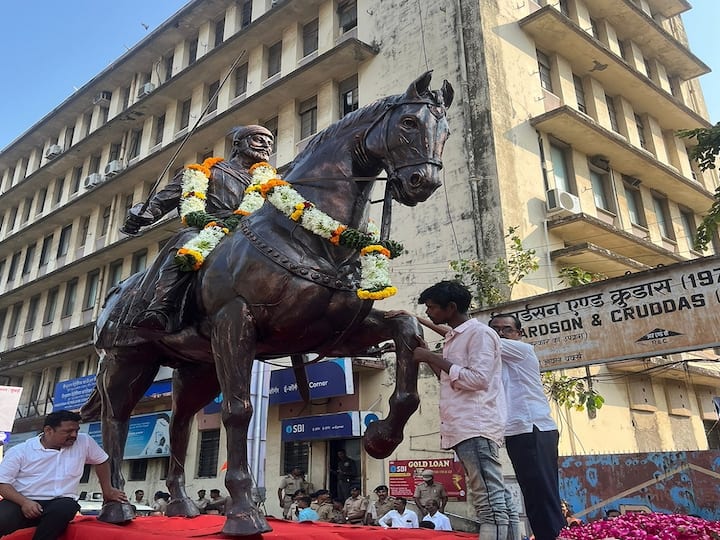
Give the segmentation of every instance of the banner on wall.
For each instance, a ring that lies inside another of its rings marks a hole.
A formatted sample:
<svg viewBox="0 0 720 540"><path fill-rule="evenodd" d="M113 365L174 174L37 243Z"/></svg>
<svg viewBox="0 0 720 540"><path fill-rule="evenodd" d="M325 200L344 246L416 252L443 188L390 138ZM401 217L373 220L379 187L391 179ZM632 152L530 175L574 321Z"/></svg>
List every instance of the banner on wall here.
<svg viewBox="0 0 720 540"><path fill-rule="evenodd" d="M304 441L359 437L363 436L368 424L379 419L378 413L371 411L348 411L340 413L317 415L282 420L282 441Z"/></svg>
<svg viewBox="0 0 720 540"><path fill-rule="evenodd" d="M64 410L78 411L87 400L95 387L96 381L96 376L95 374L59 382L55 385L53 400L53 411ZM172 391L171 384L171 380L162 380L154 381L142 397L146 398L157 398L170 396Z"/></svg>
<svg viewBox="0 0 720 540"><path fill-rule="evenodd" d="M169 431L170 411L165 412L134 416L130 420L127 440L125 446L123 459L143 459L157 457L166 457L170 456ZM101 422L94 422L87 424L81 425L81 431L91 436L102 447Z"/></svg>
<svg viewBox="0 0 720 540"><path fill-rule="evenodd" d="M11 432L22 392L22 387L6 386L0 386L0 431L4 431Z"/></svg>
<svg viewBox="0 0 720 540"><path fill-rule="evenodd" d="M413 498L416 486L423 482L421 474L424 469L431 469L434 473L433 481L445 487L449 501L465 501L467 490L464 470L461 464L452 458L429 458L431 459L408 460L393 460L389 462L389 495L397 497Z"/></svg>
<svg viewBox="0 0 720 540"><path fill-rule="evenodd" d="M323 399L338 396L354 394L354 386L352 372L352 363L350 358L339 358L305 365L309 386L310 399ZM298 388L293 368L272 370L270 377L269 404L275 404L302 402Z"/></svg>

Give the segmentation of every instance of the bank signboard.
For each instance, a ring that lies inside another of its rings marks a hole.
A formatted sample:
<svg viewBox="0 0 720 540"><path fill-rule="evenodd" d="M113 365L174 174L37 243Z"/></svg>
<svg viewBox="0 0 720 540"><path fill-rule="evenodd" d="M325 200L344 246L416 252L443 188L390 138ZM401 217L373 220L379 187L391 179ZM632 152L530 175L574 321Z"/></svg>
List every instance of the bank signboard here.
<svg viewBox="0 0 720 540"><path fill-rule="evenodd" d="M170 457L169 431L170 411L133 416L130 420L127 439L124 450L123 459L141 459L157 457ZM98 444L102 445L101 422L94 422L81 425L81 431L91 436Z"/></svg>
<svg viewBox="0 0 720 540"><path fill-rule="evenodd" d="M339 358L305 365L311 399L323 399L331 397L354 394L354 389L351 358ZM269 404L302 402L293 368L273 370L270 375Z"/></svg>
<svg viewBox="0 0 720 540"><path fill-rule="evenodd" d="M559 369L696 350L720 346L720 259L717 255L667 266L504 304L474 315L486 323L495 312L515 315L522 323L525 341L534 346L543 370Z"/></svg>
<svg viewBox="0 0 720 540"><path fill-rule="evenodd" d="M444 457L440 458L434 458L410 460L393 460L389 462L389 495L397 497L404 497L411 500L415 492L416 486L423 482L422 471L426 469L432 470L434 474L433 481L444 486L450 501L465 501L467 492L464 470L461 464L452 458Z"/></svg>

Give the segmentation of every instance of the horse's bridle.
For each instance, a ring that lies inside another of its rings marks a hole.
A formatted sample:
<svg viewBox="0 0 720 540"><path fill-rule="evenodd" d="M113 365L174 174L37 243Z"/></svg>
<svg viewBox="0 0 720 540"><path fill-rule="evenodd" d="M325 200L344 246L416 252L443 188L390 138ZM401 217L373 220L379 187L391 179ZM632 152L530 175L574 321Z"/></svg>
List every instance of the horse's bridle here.
<svg viewBox="0 0 720 540"><path fill-rule="evenodd" d="M443 166L442 160L435 154L436 148L432 148L433 154L423 159L414 160L409 162L398 165L394 159L388 145L388 141L390 133L389 118L391 113L397 108L404 105L413 105L411 104L426 105L430 110L431 114L437 118L441 118L444 114L443 108L434 101L426 100L404 100L388 105L381 115L371 124L365 132L362 142L364 147L367 148L367 138L370 132L382 121L382 140L385 157L383 161L389 180L397 176L397 172L404 168L427 164L435 166L441 169Z"/></svg>

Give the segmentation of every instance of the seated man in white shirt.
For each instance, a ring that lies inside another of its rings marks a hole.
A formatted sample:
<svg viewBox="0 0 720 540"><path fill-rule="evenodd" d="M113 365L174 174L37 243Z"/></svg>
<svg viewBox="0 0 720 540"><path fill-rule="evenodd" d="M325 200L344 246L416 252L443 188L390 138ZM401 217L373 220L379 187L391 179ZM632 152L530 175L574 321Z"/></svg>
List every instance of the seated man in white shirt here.
<svg viewBox="0 0 720 540"><path fill-rule="evenodd" d="M78 498L78 488L85 464L94 464L105 502L112 501L127 502L126 494L111 486L108 456L92 438L79 432L80 414L62 409L46 416L42 434L10 449L0 464L0 517L0 537L22 528L36 526L34 540L53 540L61 536L79 509Z"/></svg>
<svg viewBox="0 0 720 540"><path fill-rule="evenodd" d="M406 509L407 501L404 497L398 497L395 502L395 509L388 512L378 519L378 524L384 528L419 528L417 514L413 511Z"/></svg>
<svg viewBox="0 0 720 540"><path fill-rule="evenodd" d="M449 518L444 514L439 511L439 504L436 500L432 499L427 502L425 506L429 514L423 517L422 521L428 521L434 523L434 530L453 531Z"/></svg>

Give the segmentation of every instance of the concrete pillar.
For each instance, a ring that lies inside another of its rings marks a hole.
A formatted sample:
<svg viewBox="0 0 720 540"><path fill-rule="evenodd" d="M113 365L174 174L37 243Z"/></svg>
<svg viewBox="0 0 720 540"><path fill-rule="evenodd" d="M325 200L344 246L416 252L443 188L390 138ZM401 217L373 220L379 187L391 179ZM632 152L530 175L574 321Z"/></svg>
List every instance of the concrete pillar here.
<svg viewBox="0 0 720 540"><path fill-rule="evenodd" d="M645 137L648 148L655 156L660 161L664 163L669 163L667 152L665 148L664 140L662 130L657 121L652 117L648 115L642 115L643 123L645 127Z"/></svg>

